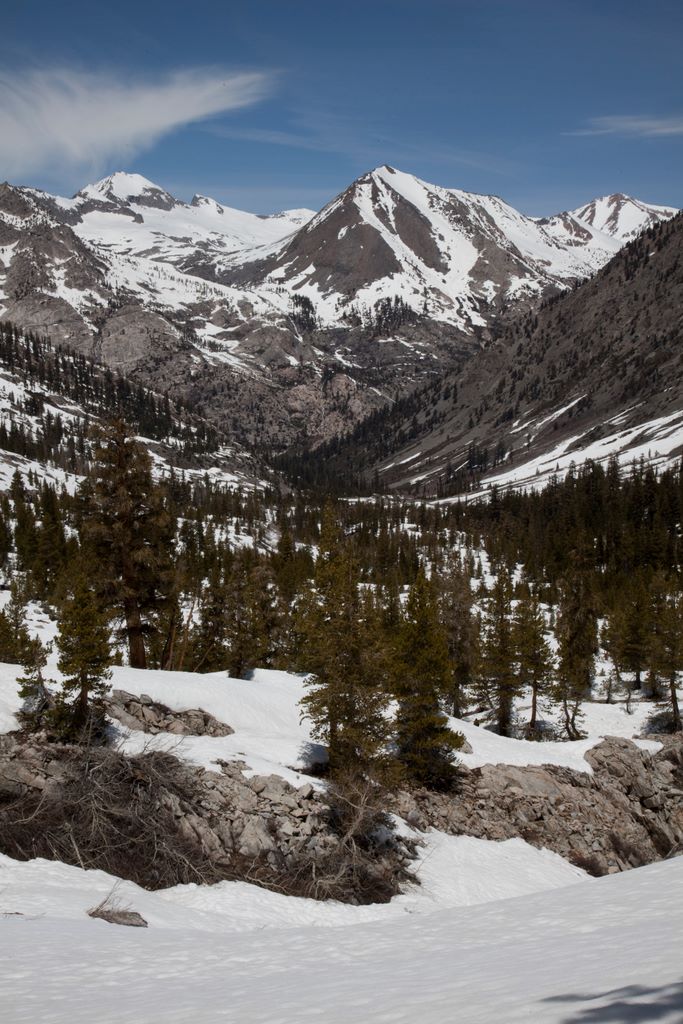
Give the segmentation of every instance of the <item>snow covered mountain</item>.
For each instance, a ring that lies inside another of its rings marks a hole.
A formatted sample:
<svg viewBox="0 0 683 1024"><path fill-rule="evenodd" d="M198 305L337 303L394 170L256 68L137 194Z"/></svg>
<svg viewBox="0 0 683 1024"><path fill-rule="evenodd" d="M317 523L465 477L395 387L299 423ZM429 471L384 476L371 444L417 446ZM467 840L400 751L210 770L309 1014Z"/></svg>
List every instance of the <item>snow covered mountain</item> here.
<svg viewBox="0 0 683 1024"><path fill-rule="evenodd" d="M123 254L144 256L174 262L196 248L209 252L224 253L275 242L291 233L315 215L313 210L284 211L268 216L261 216L226 207L210 197L195 195L189 204L180 201L141 175L118 172L80 190L73 198L50 197L40 192L33 193L60 210L79 236L85 240Z"/></svg>
<svg viewBox="0 0 683 1024"><path fill-rule="evenodd" d="M571 214L584 223L622 243L630 240L659 221L670 218L677 212L674 208L643 203L638 200L620 193L599 198L576 210Z"/></svg>
<svg viewBox="0 0 683 1024"><path fill-rule="evenodd" d="M216 422L237 431L241 441L279 448L325 440L343 433L370 412L451 367L459 368L505 321L599 270L614 254L641 217L644 224L671 216L673 211L620 197L598 200L579 211L539 220L523 215L498 198L434 186L385 165L362 176L315 215L309 210L292 210L264 217L229 208L201 195L186 204L140 175L117 173L84 188L69 200L26 187L0 186L0 316L91 355L153 387L201 405Z"/></svg>
<svg viewBox="0 0 683 1024"><path fill-rule="evenodd" d="M483 492L491 486L540 487L588 459L606 464L613 455L624 465L641 458L663 469L683 455L683 375L680 359L683 294L683 215L669 221L656 224L626 246L593 278L512 324L459 373L450 373L378 419L349 456L358 466L364 450L374 452L385 482L434 495L454 494L469 488Z"/></svg>
<svg viewBox="0 0 683 1024"><path fill-rule="evenodd" d="M590 218L591 204L585 219L577 212L540 220L524 216L496 196L481 195L435 186L386 165L362 176L295 234L274 246L241 252L215 268L217 280L264 290L283 287L308 297L323 323L342 323L388 295L397 295L415 310L466 331L490 325L492 315L509 306L533 303L542 294L590 275L606 263L627 239L638 218L644 226L675 214L674 209L652 207L621 196L617 226L604 217L605 231ZM191 265L185 268L206 274L206 266Z"/></svg>

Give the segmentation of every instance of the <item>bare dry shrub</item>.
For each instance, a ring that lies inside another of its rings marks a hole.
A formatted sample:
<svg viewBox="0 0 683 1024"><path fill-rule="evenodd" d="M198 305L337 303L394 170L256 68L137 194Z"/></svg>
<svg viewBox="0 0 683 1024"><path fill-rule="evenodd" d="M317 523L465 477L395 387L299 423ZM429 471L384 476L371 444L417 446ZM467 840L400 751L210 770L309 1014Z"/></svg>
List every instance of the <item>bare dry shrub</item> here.
<svg viewBox="0 0 683 1024"><path fill-rule="evenodd" d="M336 777L328 793L328 823L336 841L323 854L308 862L303 857L301 866L309 877L304 886L305 894L316 899L332 899L361 904L387 902L401 891L401 883L417 881L407 865L414 854L414 845L398 839L389 816L383 806L383 790L375 781L363 774L349 771Z"/></svg>
<svg viewBox="0 0 683 1024"><path fill-rule="evenodd" d="M571 851L568 858L571 863L587 872L590 875L594 877L600 877L606 874L606 863L603 858L594 853L585 853L578 851Z"/></svg>
<svg viewBox="0 0 683 1024"><path fill-rule="evenodd" d="M51 756L59 759L65 774L63 783L44 792L30 790L18 797L6 797L0 804L0 851L21 861L38 857L66 862L87 869L101 869L152 890L189 882L210 883L227 877L225 870L211 860L198 843L193 843L180 833L172 808L175 802L190 807L197 791L191 773L172 755L162 752L149 752L130 758L111 748L50 747Z"/></svg>
<svg viewBox="0 0 683 1024"><path fill-rule="evenodd" d="M627 838L619 833L612 831L609 836L613 848L620 858L633 866L642 866L648 862L648 858L638 846Z"/></svg>
<svg viewBox="0 0 683 1024"><path fill-rule="evenodd" d="M327 821L311 839L302 839L297 849L253 857L233 851L206 851L200 840L181 828L185 813L201 815L202 786L196 770L166 752L154 751L130 757L110 748L49 745L49 758L58 769L59 783L44 790L28 789L18 796L5 792L0 795L0 851L20 861L40 857L91 869L99 869L152 890L188 883L209 884L222 880L243 880L283 894L356 903L387 902L411 876L407 866L412 853L407 844L398 841L381 806L382 791L366 778L349 775L331 787Z"/></svg>
<svg viewBox="0 0 683 1024"><path fill-rule="evenodd" d="M118 882L102 901L94 907L90 908L87 913L91 918L104 920L105 922L119 925L135 927L148 927L147 921L137 912L132 910L129 905L123 905L118 896Z"/></svg>

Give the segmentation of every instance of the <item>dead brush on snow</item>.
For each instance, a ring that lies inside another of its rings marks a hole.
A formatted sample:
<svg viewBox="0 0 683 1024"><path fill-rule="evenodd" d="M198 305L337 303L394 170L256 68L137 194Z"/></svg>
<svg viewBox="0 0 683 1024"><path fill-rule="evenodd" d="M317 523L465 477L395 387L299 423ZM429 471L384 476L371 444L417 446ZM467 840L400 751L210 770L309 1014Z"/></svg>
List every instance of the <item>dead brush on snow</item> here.
<svg viewBox="0 0 683 1024"><path fill-rule="evenodd" d="M381 807L382 789L362 776L339 779L330 787L328 808L312 849L304 838L297 849L253 857L241 854L237 849L210 850L184 824L194 816L201 817L203 796L202 773L167 752L148 750L132 758L113 748L48 745L28 748L24 764L28 773L40 773L43 764L51 782L40 789L27 787L20 793L0 787L0 852L22 861L40 857L87 869L98 869L152 890L190 883L205 885L224 880L243 880L283 894L356 903L386 902L399 892L401 883L410 879L410 845L394 835L390 820ZM12 764L21 758L22 744L15 744L9 757Z"/></svg>
<svg viewBox="0 0 683 1024"><path fill-rule="evenodd" d="M180 832L176 811L191 808L197 797L197 784L192 772L172 755L154 750L131 758L112 748L61 746L50 744L49 753L58 763L60 783L40 791L30 789L18 796L4 795L0 803L0 851L21 861L39 857L97 870L134 881L146 889L157 889L190 882L209 884L227 877L227 873L201 847Z"/></svg>
<svg viewBox="0 0 683 1024"><path fill-rule="evenodd" d="M118 896L119 883L117 882L112 889L100 903L86 911L89 917L102 920L108 923L125 926L136 927L148 927L148 923L140 914L121 902Z"/></svg>
<svg viewBox="0 0 683 1024"><path fill-rule="evenodd" d="M404 882L417 883L417 879L408 866L415 855L415 845L396 836L390 817L383 807L384 790L372 779L361 773L348 772L337 776L328 791L328 823L335 841L322 856L314 858L304 856L294 874L301 886L301 894L319 900L334 900L359 904L386 903L399 893Z"/></svg>

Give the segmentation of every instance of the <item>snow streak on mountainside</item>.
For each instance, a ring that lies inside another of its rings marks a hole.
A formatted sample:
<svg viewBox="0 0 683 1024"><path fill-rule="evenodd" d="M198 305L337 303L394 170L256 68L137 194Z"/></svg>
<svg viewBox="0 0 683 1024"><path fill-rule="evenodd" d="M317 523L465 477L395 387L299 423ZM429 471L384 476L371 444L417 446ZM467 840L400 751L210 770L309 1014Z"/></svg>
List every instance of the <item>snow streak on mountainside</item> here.
<svg viewBox="0 0 683 1024"><path fill-rule="evenodd" d="M309 298L324 323L342 323L389 294L396 294L416 310L467 331L490 324L491 311L538 297L545 291L584 278L605 264L623 243L616 230L603 231L572 213L540 221L523 215L495 196L487 196L434 186L386 165L359 178L298 232L275 246L240 253L215 266L217 279L262 289L292 289ZM676 212L620 198L630 227L640 215L644 226Z"/></svg>
<svg viewBox="0 0 683 1024"><path fill-rule="evenodd" d="M619 197L617 220L602 215L602 199L581 211L544 220L524 216L498 198L438 187L386 166L362 176L321 211L293 210L263 218L226 207L199 195L186 204L140 175L116 173L66 199L32 189L0 184L0 317L88 354L157 389L197 405L241 441L281 450L294 444L311 445L343 433L374 410L450 368L459 369L504 319L535 306L545 294L565 289L603 266L637 223L669 216L671 211Z"/></svg>
<svg viewBox="0 0 683 1024"><path fill-rule="evenodd" d="M624 464L638 458L663 468L683 454L683 376L680 357L683 293L683 215L655 225L628 245L595 277L510 326L506 333L477 357L458 375L449 375L430 391L416 397L411 442L404 444L408 414L394 427L395 446L387 423L378 426L377 435L391 455L380 462L385 481L446 495L474 487L474 492L494 486L543 487L555 472L560 476L588 458L605 464L614 455Z"/></svg>

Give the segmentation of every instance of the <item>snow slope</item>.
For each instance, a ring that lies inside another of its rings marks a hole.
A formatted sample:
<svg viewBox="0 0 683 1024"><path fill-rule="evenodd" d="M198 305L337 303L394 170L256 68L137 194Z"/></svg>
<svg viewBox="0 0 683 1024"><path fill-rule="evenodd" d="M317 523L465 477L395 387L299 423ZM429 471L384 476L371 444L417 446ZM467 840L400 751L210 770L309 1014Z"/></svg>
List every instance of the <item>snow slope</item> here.
<svg viewBox="0 0 683 1024"><path fill-rule="evenodd" d="M572 885L589 880L584 871L570 864L551 851L536 849L519 838L496 842L465 836L451 836L435 831L419 834L406 830L422 844L415 867L421 884L406 886L406 891L387 904L361 906L282 895L244 882L225 881L210 886L182 885L153 893L101 871L88 870L42 859L20 862L0 854L0 922L3 914L43 915L63 919L78 919L115 889L117 901L140 912L152 928L187 928L224 934L272 928L349 926L372 920L403 919L406 914L431 914L453 906L472 906Z"/></svg>
<svg viewBox="0 0 683 1024"><path fill-rule="evenodd" d="M541 490L554 475L561 480L571 467L589 460L606 465L611 457L615 457L623 468L643 459L661 471L678 463L683 451L683 409L629 426L623 426L623 422L632 410L626 409L605 423L606 434L596 440L586 440L581 433L566 438L543 453L527 461L522 459L509 469L488 474L482 479L482 490L471 495L472 500L494 486L502 488L510 487ZM533 433L541 424L530 421L522 426ZM565 406L541 423L560 415L570 406Z"/></svg>
<svg viewBox="0 0 683 1024"><path fill-rule="evenodd" d="M40 860L21 863L0 855L0 995L3 1023L102 1024L211 1024L218 1020L246 1024L295 1024L323 1017L330 1024L413 1023L538 1021L547 1024L574 1021L683 1020L677 938L683 925L683 859L595 881L550 851L535 849L519 838L500 843L436 832L416 833L397 823L421 843L416 866L420 886L410 886L389 904L359 907L288 897L243 883L225 882L206 887L187 885L153 893L103 873ZM303 677L259 669L250 680L231 679L223 673L204 675L114 668L113 686L156 698L176 710L200 706L236 729L225 738L154 736L116 726L121 744L131 751L158 744L210 769L217 758L243 762L246 774L275 772L298 784L302 754L312 738L297 709ZM468 722L452 720L473 745L465 763L562 764L589 771L583 755L604 731L631 736L640 722L619 708L587 705L586 723L592 738L576 743L528 743L502 738ZM89 918L86 912L113 891L118 904L140 912L150 925L147 930L122 928ZM0 733L16 727L18 666L0 665ZM46 642L54 636L54 623L32 609L31 626ZM53 653L47 676L57 676Z"/></svg>
<svg viewBox="0 0 683 1024"><path fill-rule="evenodd" d="M210 197L195 195L191 203L183 203L141 175L118 172L84 188L71 199L55 197L60 208L80 217L74 229L83 239L103 245L123 254L154 255L172 262L197 246L228 252L275 242L290 234L314 215L314 211L304 209L280 212L269 216L261 216L224 206Z"/></svg>
<svg viewBox="0 0 683 1024"><path fill-rule="evenodd" d="M674 208L646 203L620 193L597 198L570 214L585 224L623 243L628 241L661 219L668 219L678 211Z"/></svg>
<svg viewBox="0 0 683 1024"><path fill-rule="evenodd" d="M24 910L0 917L0 995L6 1024L45 1022L79 1024L212 1024L218 1020L238 1024L300 1024L307 1020L324 1020L330 1024L438 1024L459 1019L467 1024L605 1022L656 1021L673 1024L683 1019L679 940L683 927L683 860L679 859L549 892L417 916L354 923L354 927L319 928L307 923L235 933L208 927L207 913L192 910L181 922L174 904L155 911L144 905L151 920L148 930L120 928L79 915L84 894L68 892L74 875L55 865L19 865L5 906L24 906ZM54 904L45 899L46 889L56 890ZM3 880L14 873L3 860Z"/></svg>
<svg viewBox="0 0 683 1024"><path fill-rule="evenodd" d="M113 724L123 748L132 753L150 747L166 749L193 763L212 770L217 760L240 761L245 765L245 775L277 773L296 787L311 780L300 772L312 758L324 760L325 750L312 739L308 722L301 719L299 701L304 691L304 677L281 671L258 669L250 680L231 679L223 672L200 675L184 672L146 671L114 666L111 686L136 694L145 694L176 711L200 707L236 730L228 737L151 735ZM582 724L590 736L584 740L539 743L502 737L470 722L452 717L450 727L463 733L472 747L472 753L459 755L466 766L477 767L487 764L537 765L550 764L592 773L584 754L607 734L631 738L639 732L652 705L646 701L630 716L619 706L585 704L586 718ZM0 663L0 732L16 727L14 715L20 706L16 681L20 668ZM47 641L53 637L53 625L44 618L37 630ZM637 740L643 749L657 751L660 745L655 741ZM59 678L53 651L48 668L48 676Z"/></svg>

